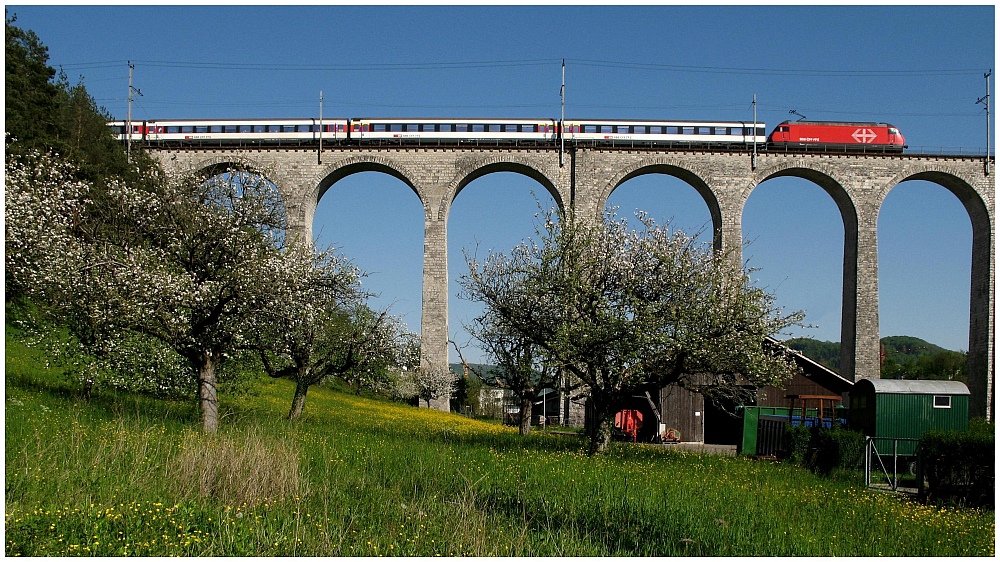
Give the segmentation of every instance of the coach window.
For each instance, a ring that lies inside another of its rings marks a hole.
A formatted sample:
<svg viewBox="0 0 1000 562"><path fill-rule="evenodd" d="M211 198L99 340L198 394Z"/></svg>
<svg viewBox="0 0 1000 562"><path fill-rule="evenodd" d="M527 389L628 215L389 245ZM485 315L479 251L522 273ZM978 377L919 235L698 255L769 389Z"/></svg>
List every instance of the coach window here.
<svg viewBox="0 0 1000 562"><path fill-rule="evenodd" d="M409 123L405 124L405 131L410 132L414 132L419 131L419 125L414 123Z"/></svg>
<svg viewBox="0 0 1000 562"><path fill-rule="evenodd" d="M435 132L435 125L433 124L421 124L420 127L420 131L425 132Z"/></svg>
<svg viewBox="0 0 1000 562"><path fill-rule="evenodd" d="M639 134L643 134L647 133L647 127L638 125L633 127L634 133Z"/></svg>
<svg viewBox="0 0 1000 562"><path fill-rule="evenodd" d="M472 132L484 132L486 127L482 124L473 124L472 127Z"/></svg>
<svg viewBox="0 0 1000 562"><path fill-rule="evenodd" d="M717 135L726 135L728 130L724 127L716 127L714 130L714 134Z"/></svg>
<svg viewBox="0 0 1000 562"><path fill-rule="evenodd" d="M239 125L238 128L238 132L241 133L250 133L251 131L251 126L249 125Z"/></svg>
<svg viewBox="0 0 1000 562"><path fill-rule="evenodd" d="M402 132L403 130L403 124L393 123L388 125L390 133L391 132Z"/></svg>
<svg viewBox="0 0 1000 562"><path fill-rule="evenodd" d="M222 126L220 125L214 125L210 126L210 132L213 133L221 133L222 131Z"/></svg>
<svg viewBox="0 0 1000 562"><path fill-rule="evenodd" d="M488 129L489 127L489 132L500 132L501 128L502 127L498 124L489 124Z"/></svg>
<svg viewBox="0 0 1000 562"><path fill-rule="evenodd" d="M583 128L583 132L586 133L596 133L597 131L597 126L595 125L584 125Z"/></svg>
<svg viewBox="0 0 1000 562"><path fill-rule="evenodd" d="M682 134L688 135L690 134L694 134L695 129L693 128L695 127L682 127L681 130Z"/></svg>
<svg viewBox="0 0 1000 562"><path fill-rule="evenodd" d="M447 124L440 124L439 129L442 132L453 132L454 125L449 123Z"/></svg>
<svg viewBox="0 0 1000 562"><path fill-rule="evenodd" d="M180 131L180 127L176 126L169 126L165 129L167 129L167 133L179 133Z"/></svg>
<svg viewBox="0 0 1000 562"><path fill-rule="evenodd" d="M208 126L202 126L195 126L195 131L193 132L200 133L208 133Z"/></svg>
<svg viewBox="0 0 1000 562"><path fill-rule="evenodd" d="M601 125L600 128L600 132L609 134L613 132L613 127L610 125Z"/></svg>
<svg viewBox="0 0 1000 562"><path fill-rule="evenodd" d="M386 129L386 124L382 123L376 123L378 124L373 124L372 129L372 131L377 132L384 132L388 129Z"/></svg>
<svg viewBox="0 0 1000 562"><path fill-rule="evenodd" d="M456 124L455 127L456 132L468 132L469 128L470 127L466 124Z"/></svg>
<svg viewBox="0 0 1000 562"><path fill-rule="evenodd" d="M224 125L223 127L223 131L221 132L228 133L236 133L236 125Z"/></svg>

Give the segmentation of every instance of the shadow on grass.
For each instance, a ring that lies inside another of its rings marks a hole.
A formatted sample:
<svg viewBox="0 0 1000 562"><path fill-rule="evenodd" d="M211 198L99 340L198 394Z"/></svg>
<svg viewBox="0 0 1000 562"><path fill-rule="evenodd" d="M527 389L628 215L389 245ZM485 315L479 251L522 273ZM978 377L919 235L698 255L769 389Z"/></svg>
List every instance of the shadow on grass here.
<svg viewBox="0 0 1000 562"><path fill-rule="evenodd" d="M44 394L55 400L81 405L86 405L90 415L110 420L129 416L147 420L152 423L175 423L185 425L195 423L199 418L198 406L194 401L170 400L133 393L119 392L113 389L95 387L89 399L84 400L80 389L69 381L50 378L37 377L24 373L8 373L5 378L6 388Z"/></svg>

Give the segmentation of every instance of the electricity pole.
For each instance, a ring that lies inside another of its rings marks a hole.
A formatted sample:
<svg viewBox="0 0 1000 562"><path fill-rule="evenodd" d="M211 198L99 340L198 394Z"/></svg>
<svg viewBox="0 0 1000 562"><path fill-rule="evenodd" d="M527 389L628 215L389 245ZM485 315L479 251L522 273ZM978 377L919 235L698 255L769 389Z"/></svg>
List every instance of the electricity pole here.
<svg viewBox="0 0 1000 562"><path fill-rule="evenodd" d="M319 149L317 155L317 163L321 164L322 147L323 133L323 94L321 89L319 99Z"/></svg>
<svg viewBox="0 0 1000 562"><path fill-rule="evenodd" d="M560 91L561 105L561 117L559 125L560 145L560 167L564 166L564 152L565 128L564 124L565 114L565 59L562 59L562 82Z"/></svg>
<svg viewBox="0 0 1000 562"><path fill-rule="evenodd" d="M992 73L992 69L983 75L986 80L986 95L978 99L975 103L983 103L986 111L986 153L984 165L985 167L985 173L988 177L990 173L990 106L989 102L990 94L990 83L989 79Z"/></svg>
<svg viewBox="0 0 1000 562"><path fill-rule="evenodd" d="M751 169L755 171L757 164L757 145L756 141L757 121L756 94L754 94L752 103L753 109L753 127L752 131L753 145L753 150L751 162Z"/></svg>
<svg viewBox="0 0 1000 562"><path fill-rule="evenodd" d="M126 146L127 158L130 162L132 128L132 109L133 93L137 93L142 96L141 91L133 87L132 82L134 66L129 60L128 64L129 68L129 88L127 100L128 104L126 126Z"/></svg>

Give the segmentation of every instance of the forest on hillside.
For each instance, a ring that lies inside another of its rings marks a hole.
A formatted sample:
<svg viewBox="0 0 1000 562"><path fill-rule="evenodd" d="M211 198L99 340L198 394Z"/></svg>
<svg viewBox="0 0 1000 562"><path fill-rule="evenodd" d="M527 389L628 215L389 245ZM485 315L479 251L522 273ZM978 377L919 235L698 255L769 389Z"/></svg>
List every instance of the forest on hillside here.
<svg viewBox="0 0 1000 562"><path fill-rule="evenodd" d="M956 380L967 383L967 353L948 350L916 337L906 336L890 336L880 339L882 360L881 377L889 379L940 380ZM836 371L840 371L840 342L821 341L809 338L793 338L784 342L787 346Z"/></svg>

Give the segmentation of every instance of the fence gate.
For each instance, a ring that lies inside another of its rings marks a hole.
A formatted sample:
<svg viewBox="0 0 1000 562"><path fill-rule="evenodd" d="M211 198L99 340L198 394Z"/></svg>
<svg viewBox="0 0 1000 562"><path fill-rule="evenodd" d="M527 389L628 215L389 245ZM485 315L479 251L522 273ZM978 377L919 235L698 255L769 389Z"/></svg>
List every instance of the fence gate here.
<svg viewBox="0 0 1000 562"><path fill-rule="evenodd" d="M866 487L872 487L872 471L876 468L882 472L891 490L896 492L899 487L899 467L900 459L905 459L908 463L902 468L907 469L909 464L915 457L916 446L920 439L907 438L871 437L866 435L865 444L864 466ZM892 471L890 473L886 463L890 458Z"/></svg>

